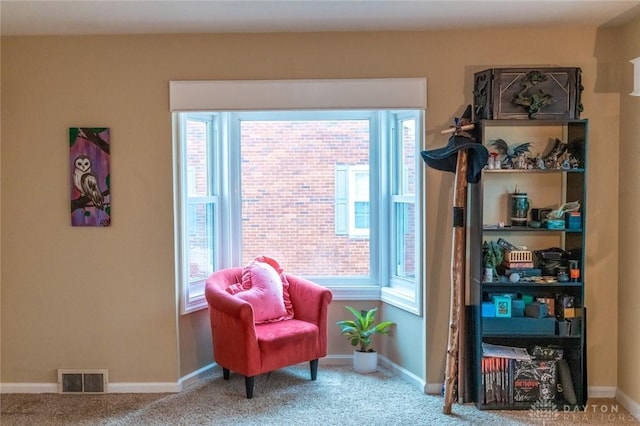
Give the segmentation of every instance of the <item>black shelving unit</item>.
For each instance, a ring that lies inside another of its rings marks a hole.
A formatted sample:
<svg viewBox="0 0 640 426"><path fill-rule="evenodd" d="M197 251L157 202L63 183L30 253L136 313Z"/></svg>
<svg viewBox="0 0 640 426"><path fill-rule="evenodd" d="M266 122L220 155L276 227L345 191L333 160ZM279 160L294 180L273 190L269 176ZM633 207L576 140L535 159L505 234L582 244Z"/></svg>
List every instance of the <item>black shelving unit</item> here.
<svg viewBox="0 0 640 426"><path fill-rule="evenodd" d="M468 328L474 332L473 359L473 382L476 406L481 409L530 409L540 401L519 402L509 398L487 402L484 381L482 343L523 348L531 352L535 346L559 349L566 364L576 399L561 391L562 382L555 391L555 396L546 403L554 404L560 411L567 406L576 407L585 406L587 399L585 283L584 278L587 187L586 182L588 120L569 119L563 120L501 119L497 120L480 120L477 124L481 141L491 151L491 141L501 138L510 146L531 142L529 157L545 153L557 138L567 143L567 150L580 164L575 168L525 169L485 169L479 183L469 185L468 223L469 249L469 293L473 324ZM503 238L516 246L527 246L522 250L535 251L555 247L562 249L578 262L581 277L570 282L510 281L509 277L499 276L488 282L484 281L483 260L483 242ZM491 301L491 296L510 295L516 299L526 296L535 300L539 297L556 299L559 295L572 297L582 316L580 321L576 321L569 334L561 325L562 321L555 317L539 319L520 317L483 317L482 303ZM551 229L526 226L510 226L510 195L519 192L526 192L532 208L557 208L566 202L580 201L581 225L574 229ZM507 386L512 378L506 368L502 382ZM557 374L556 381L567 380L566 369L561 376Z"/></svg>

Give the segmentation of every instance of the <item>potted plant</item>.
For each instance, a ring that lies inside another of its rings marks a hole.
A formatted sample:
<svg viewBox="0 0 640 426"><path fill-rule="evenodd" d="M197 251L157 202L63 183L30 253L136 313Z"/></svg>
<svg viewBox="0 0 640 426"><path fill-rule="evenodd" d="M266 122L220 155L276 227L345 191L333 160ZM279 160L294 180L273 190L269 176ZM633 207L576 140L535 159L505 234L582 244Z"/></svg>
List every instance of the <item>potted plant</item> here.
<svg viewBox="0 0 640 426"><path fill-rule="evenodd" d="M352 346L357 347L354 351L353 365L356 372L363 373L369 373L377 370L377 352L370 347L371 343L371 337L375 334L388 334L394 323L390 321L386 321L375 324L375 315L378 308L373 308L367 311L363 309L359 311L349 305L344 307L353 314L355 318L354 320L345 320L336 322L336 326L340 327L341 334L347 337Z"/></svg>
<svg viewBox="0 0 640 426"><path fill-rule="evenodd" d="M491 241L483 243L483 257L484 277L484 281L491 282L498 276L497 272L496 267L502 263L503 257L503 253L502 249L497 242Z"/></svg>

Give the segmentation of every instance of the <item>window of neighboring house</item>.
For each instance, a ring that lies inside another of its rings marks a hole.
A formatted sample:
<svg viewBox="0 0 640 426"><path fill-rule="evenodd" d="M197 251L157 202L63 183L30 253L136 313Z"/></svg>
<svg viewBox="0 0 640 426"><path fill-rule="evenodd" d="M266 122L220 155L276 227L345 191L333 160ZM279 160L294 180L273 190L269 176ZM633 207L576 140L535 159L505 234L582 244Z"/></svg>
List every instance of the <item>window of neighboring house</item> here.
<svg viewBox="0 0 640 426"><path fill-rule="evenodd" d="M369 194L370 190L369 173L369 169L368 165L359 165L351 166L340 164L335 166L335 191L334 195L335 207L335 231L337 235L347 235L352 238L368 238L370 225L370 207Z"/></svg>
<svg viewBox="0 0 640 426"><path fill-rule="evenodd" d="M423 130L423 110L335 110L239 112L176 112L174 116L176 167L176 218L177 278L181 288L181 313L206 307L203 288L207 277L218 268L245 265L258 255L268 255L278 260L287 272L304 276L332 289L336 300L382 300L416 313L421 313L421 272L418 261L422 252L420 190L423 177L418 167Z"/></svg>
<svg viewBox="0 0 640 426"><path fill-rule="evenodd" d="M369 237L370 219L369 184L369 173L368 166L354 166L348 168L349 174L349 214L348 218L349 222L349 235L352 237Z"/></svg>

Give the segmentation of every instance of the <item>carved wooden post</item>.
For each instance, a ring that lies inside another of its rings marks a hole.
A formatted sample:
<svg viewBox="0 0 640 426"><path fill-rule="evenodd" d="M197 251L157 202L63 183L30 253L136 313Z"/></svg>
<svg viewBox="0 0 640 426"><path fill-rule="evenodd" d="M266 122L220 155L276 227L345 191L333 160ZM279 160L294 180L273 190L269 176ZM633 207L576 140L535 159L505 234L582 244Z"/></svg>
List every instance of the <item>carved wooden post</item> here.
<svg viewBox="0 0 640 426"><path fill-rule="evenodd" d="M467 183L467 149L458 151L453 206L453 237L452 252L450 314L447 355L446 353L445 388L443 414L450 414L454 396L454 388L459 370L460 350L462 337L460 330L464 320L465 275L466 237L465 227L466 217Z"/></svg>
<svg viewBox="0 0 640 426"><path fill-rule="evenodd" d="M444 386L444 405L443 412L450 415L454 399L456 380L458 385L458 395L462 395L464 391L464 374L459 374L464 361L465 331L465 300L466 248L466 219L467 187L468 183L477 183L481 176L482 168L486 165L489 154L486 148L481 144L476 142L476 138L471 131L476 127L471 120L471 105L468 105L461 119L455 119L455 126L451 128L441 131L441 134L454 134L450 137L446 147L421 152L422 156L427 165L438 170L455 173L455 179L453 209L453 237L451 267L451 290L449 327Z"/></svg>

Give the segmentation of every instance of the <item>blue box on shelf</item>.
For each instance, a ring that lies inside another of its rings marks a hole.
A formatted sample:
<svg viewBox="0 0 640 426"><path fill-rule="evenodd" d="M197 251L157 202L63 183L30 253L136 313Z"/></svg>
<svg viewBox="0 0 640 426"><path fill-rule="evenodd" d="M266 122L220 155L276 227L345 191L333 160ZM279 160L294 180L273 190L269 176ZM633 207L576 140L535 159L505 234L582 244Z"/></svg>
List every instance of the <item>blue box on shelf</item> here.
<svg viewBox="0 0 640 426"><path fill-rule="evenodd" d="M483 302L482 305L482 317L495 317L496 311L495 305L493 303L489 302Z"/></svg>
<svg viewBox="0 0 640 426"><path fill-rule="evenodd" d="M512 302L512 317L523 317L524 315L525 304L524 300L520 299L513 299Z"/></svg>
<svg viewBox="0 0 640 426"><path fill-rule="evenodd" d="M495 317L511 317L511 306L512 298L507 296L493 296L492 300L495 305Z"/></svg>
<svg viewBox="0 0 640 426"><path fill-rule="evenodd" d="M568 212L566 213L565 214L565 225L567 229L580 229L582 220L581 219L581 213L579 212Z"/></svg>
<svg viewBox="0 0 640 426"><path fill-rule="evenodd" d="M563 219L548 219L545 221L545 225L547 229L564 229L565 227L565 220Z"/></svg>

